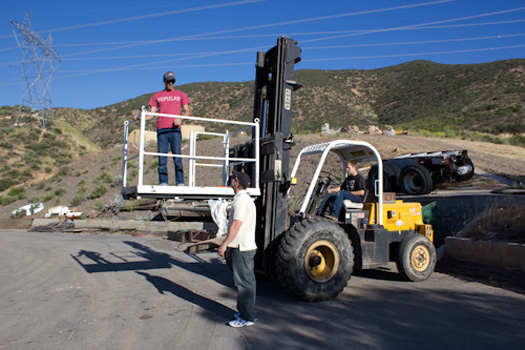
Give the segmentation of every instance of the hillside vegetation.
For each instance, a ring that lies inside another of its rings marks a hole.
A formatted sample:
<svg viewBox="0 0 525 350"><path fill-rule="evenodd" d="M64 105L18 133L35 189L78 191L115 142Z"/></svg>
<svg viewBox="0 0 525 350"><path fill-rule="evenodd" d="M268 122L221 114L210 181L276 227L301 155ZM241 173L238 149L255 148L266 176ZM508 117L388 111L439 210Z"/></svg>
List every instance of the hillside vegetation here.
<svg viewBox="0 0 525 350"><path fill-rule="evenodd" d="M357 124L363 131L371 124L383 127L390 124L395 128L429 135L468 139L477 135L479 140L525 147L525 58L484 64L466 65L444 65L426 61L416 61L376 70L340 70L336 71L308 70L296 70L296 80L304 86L295 93L292 128L295 134L318 132L324 123L329 123L333 129ZM38 187L66 176L80 177L86 169L71 169L68 164L86 155L96 153L101 149L108 149L122 142L123 123L139 113L143 105L147 105L152 92L120 103L89 110L70 108L55 108L55 123L50 123L46 131L42 130L37 120L26 111L19 127L14 126L19 107L6 106L0 107L0 203L5 204L24 197L22 189L31 184ZM204 82L177 86L192 100L192 115L221 119L252 120L254 81L242 82ZM119 180L106 176L98 180L98 174L90 183L97 186L102 182L116 184ZM86 198L92 189L85 185L79 185L84 190L79 194ZM112 152L108 157L113 166L120 162ZM154 129L154 123L149 123L147 128Z"/></svg>
<svg viewBox="0 0 525 350"><path fill-rule="evenodd" d="M335 128L357 125L362 129L372 124L382 127L390 125L397 129L414 131L425 130L432 132L449 132L461 137L464 132L515 136L511 143L523 146L525 129L525 58L482 64L460 65L446 65L425 61L416 61L376 70L340 70L336 71L306 70L296 70L296 79L304 86L295 93L293 129L295 133L319 131L324 122ZM196 116L241 120L252 119L254 81L233 83L209 82L188 84L176 87L186 93L192 102L192 114ZM152 92L133 99L112 105L91 110L58 109L56 118L65 120L103 148L121 142L123 122L139 112L142 105L147 105Z"/></svg>
<svg viewBox="0 0 525 350"><path fill-rule="evenodd" d="M52 126L47 127L45 131L41 128L39 123L34 117L24 117L19 126L14 126L12 118L0 118L0 193L7 192L5 196L0 196L0 204L8 204L14 201L24 198L25 191L24 186L29 183L34 183L47 178L68 176L72 170L66 165L86 154L100 151L100 147L95 144L65 122L57 120Z"/></svg>

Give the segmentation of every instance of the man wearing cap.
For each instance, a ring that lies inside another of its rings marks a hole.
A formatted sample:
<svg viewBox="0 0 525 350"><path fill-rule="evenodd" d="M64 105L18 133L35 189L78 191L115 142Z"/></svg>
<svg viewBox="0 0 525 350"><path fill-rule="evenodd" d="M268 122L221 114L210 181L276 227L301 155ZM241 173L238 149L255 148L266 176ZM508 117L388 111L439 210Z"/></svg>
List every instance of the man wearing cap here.
<svg viewBox="0 0 525 350"><path fill-rule="evenodd" d="M183 115L188 116L190 113L189 100L185 93L173 88L176 80L173 72L169 71L164 74L163 79L165 85L165 89L154 94L150 99L149 104L152 113L156 113L176 115L181 115L181 109L183 109ZM181 154L181 119L159 116L156 122L157 132L157 143L158 153L162 153L167 154L170 149L172 154ZM169 182L166 156L159 156L158 172L160 185L168 185ZM184 186L184 176L182 158L173 157L175 172L175 181L177 185Z"/></svg>
<svg viewBox="0 0 525 350"><path fill-rule="evenodd" d="M253 326L255 322L256 311L255 307L256 293L256 282L254 270L254 257L256 253L255 233L256 223L256 208L254 202L245 189L250 186L250 179L249 175L243 172L234 171L230 179L230 185L233 189L235 194L229 213L228 233L224 241L218 250L218 255L224 257L227 250L231 258L234 283L238 291L237 302L237 308L238 312L234 314L234 319L229 322L229 326L237 328L247 326Z"/></svg>

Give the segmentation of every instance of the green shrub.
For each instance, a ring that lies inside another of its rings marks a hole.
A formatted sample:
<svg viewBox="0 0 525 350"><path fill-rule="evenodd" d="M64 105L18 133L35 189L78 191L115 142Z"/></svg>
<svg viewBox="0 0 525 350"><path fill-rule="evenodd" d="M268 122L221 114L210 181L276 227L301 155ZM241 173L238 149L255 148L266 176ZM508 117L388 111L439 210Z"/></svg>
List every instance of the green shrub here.
<svg viewBox="0 0 525 350"><path fill-rule="evenodd" d="M17 211L13 214L12 212L10 216L12 219L16 219L21 218L26 216L27 214L26 210L20 210L18 211Z"/></svg>
<svg viewBox="0 0 525 350"><path fill-rule="evenodd" d="M54 193L55 196L60 197L64 194L67 193L67 190L63 188L59 188L55 190Z"/></svg>
<svg viewBox="0 0 525 350"><path fill-rule="evenodd" d="M54 194L48 194L44 196L42 200L45 203L52 199L54 196Z"/></svg>
<svg viewBox="0 0 525 350"><path fill-rule="evenodd" d="M25 188L21 187L14 187L16 188L12 188L8 193L7 196L13 197L17 199L24 199L26 191Z"/></svg>
<svg viewBox="0 0 525 350"><path fill-rule="evenodd" d="M65 167L61 167L57 173L58 176L65 177L69 175L71 171L71 168L67 166L63 166Z"/></svg>
<svg viewBox="0 0 525 350"><path fill-rule="evenodd" d="M138 174L138 170L137 169L133 169L132 171L127 174L126 178L128 182L132 181L137 175Z"/></svg>
<svg viewBox="0 0 525 350"><path fill-rule="evenodd" d="M114 157L112 160L111 164L112 166L116 166L118 162L120 162L122 159L123 158L121 154L120 156Z"/></svg>
<svg viewBox="0 0 525 350"><path fill-rule="evenodd" d="M87 199L95 199L103 196L107 191L107 189L102 185L96 186L90 194L88 194Z"/></svg>
<svg viewBox="0 0 525 350"><path fill-rule="evenodd" d="M516 146L525 147L525 136L519 135L513 135L509 140L509 144L512 145Z"/></svg>
<svg viewBox="0 0 525 350"><path fill-rule="evenodd" d="M12 180L8 178L3 178L1 179L0 180L0 191L3 191L9 188L15 184L16 183Z"/></svg>
<svg viewBox="0 0 525 350"><path fill-rule="evenodd" d="M80 196L73 197L70 202L69 205L73 207L75 207L79 205L83 202L83 197L79 195Z"/></svg>
<svg viewBox="0 0 525 350"><path fill-rule="evenodd" d="M18 199L10 196L5 196L7 197L0 197L0 205L7 205L12 203L16 201Z"/></svg>
<svg viewBox="0 0 525 350"><path fill-rule="evenodd" d="M118 187L122 186L122 182L123 178L122 175L118 175L113 178L112 188L113 187Z"/></svg>
<svg viewBox="0 0 525 350"><path fill-rule="evenodd" d="M39 203L40 199L40 197L36 196L35 196L30 199L30 203L37 204L35 203Z"/></svg>
<svg viewBox="0 0 525 350"><path fill-rule="evenodd" d="M101 181L105 183L109 183L109 184L113 183L114 179L112 175L106 172L103 172L100 176L95 179L95 182Z"/></svg>

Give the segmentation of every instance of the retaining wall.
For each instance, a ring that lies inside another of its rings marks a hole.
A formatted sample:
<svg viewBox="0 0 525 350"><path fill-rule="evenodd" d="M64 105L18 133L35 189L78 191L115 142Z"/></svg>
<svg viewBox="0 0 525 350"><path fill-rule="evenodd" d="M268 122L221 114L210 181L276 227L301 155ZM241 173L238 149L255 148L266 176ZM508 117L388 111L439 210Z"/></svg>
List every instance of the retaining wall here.
<svg viewBox="0 0 525 350"><path fill-rule="evenodd" d="M447 237L445 243L445 254L455 259L460 260L512 269L517 269L525 271L525 244L512 243L492 241L475 241L468 238Z"/></svg>
<svg viewBox="0 0 525 350"><path fill-rule="evenodd" d="M462 230L467 223L482 215L488 210L494 207L521 207L525 209L525 194L501 193L491 193L490 190L476 189L471 190L441 191L432 193L428 195L416 196L397 196L405 202L417 202L426 205L436 201L436 205L433 211L433 220L427 223L432 224L435 234L435 239L434 243L439 246L445 243L445 238L449 236L454 236Z"/></svg>

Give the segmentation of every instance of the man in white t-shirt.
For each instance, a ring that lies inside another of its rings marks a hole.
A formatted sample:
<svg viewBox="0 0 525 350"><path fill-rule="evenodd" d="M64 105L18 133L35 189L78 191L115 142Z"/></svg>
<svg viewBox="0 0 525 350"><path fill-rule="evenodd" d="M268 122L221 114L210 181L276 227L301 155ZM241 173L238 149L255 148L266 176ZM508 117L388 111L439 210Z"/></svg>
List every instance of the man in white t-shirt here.
<svg viewBox="0 0 525 350"><path fill-rule="evenodd" d="M256 319L256 311L255 307L256 293L256 282L254 268L254 258L257 247L255 241L256 215L256 208L253 200L246 191L246 188L250 186L251 181L249 175L245 173L234 171L230 179L230 186L234 189L235 195L230 210L229 216L228 233L226 238L218 250L218 255L223 258L227 249L231 257L234 283L238 291L237 304L238 313L234 315L235 319L229 322L229 326L236 327L253 326Z"/></svg>

